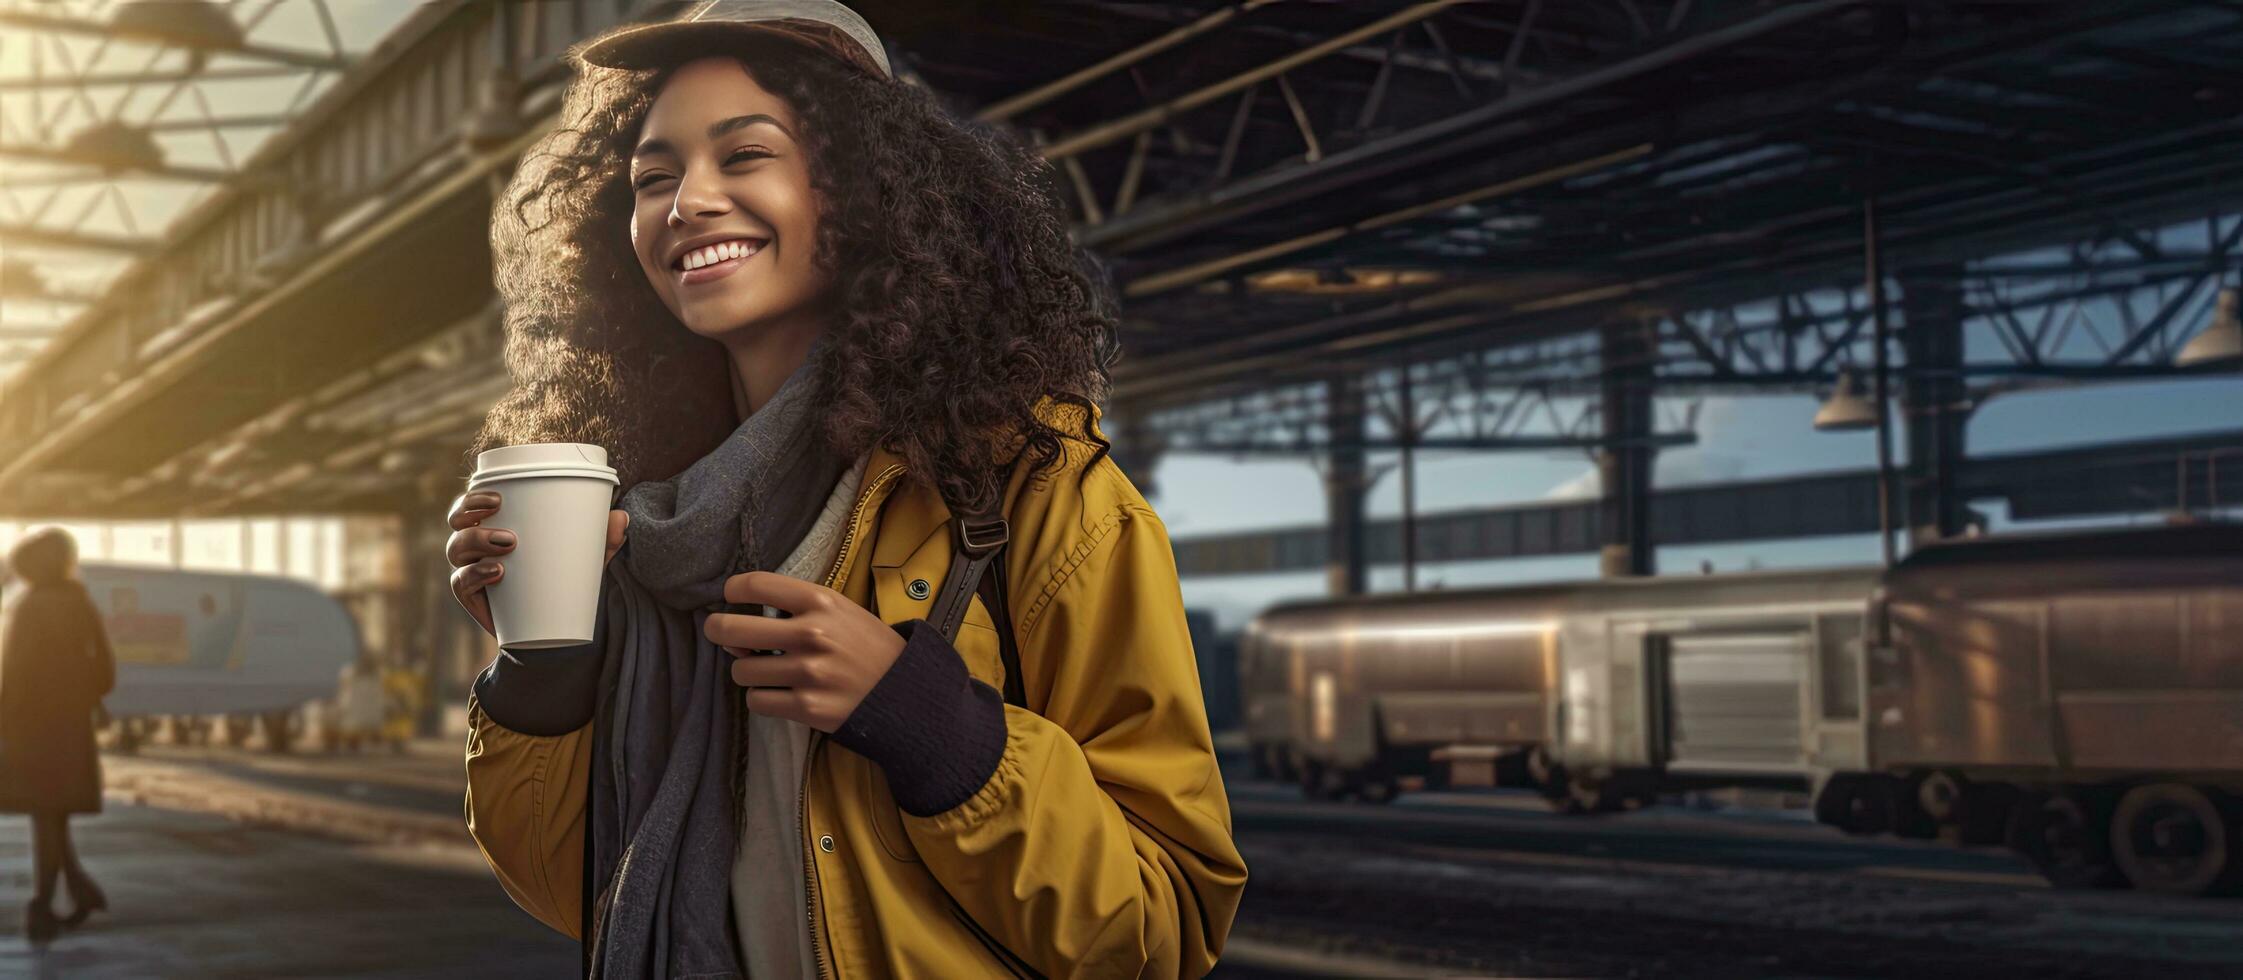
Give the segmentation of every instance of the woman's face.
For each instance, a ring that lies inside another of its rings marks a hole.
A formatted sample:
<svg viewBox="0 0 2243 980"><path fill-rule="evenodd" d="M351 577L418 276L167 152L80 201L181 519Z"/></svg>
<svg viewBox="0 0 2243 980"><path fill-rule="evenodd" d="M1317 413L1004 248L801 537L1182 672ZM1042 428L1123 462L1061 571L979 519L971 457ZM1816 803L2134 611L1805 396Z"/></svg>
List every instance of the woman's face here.
<svg viewBox="0 0 2243 980"><path fill-rule="evenodd" d="M736 59L709 56L679 66L656 97L643 124L629 166L634 202L631 237L641 268L664 303L695 334L714 339L783 322L812 311L831 279L815 266L816 206L797 120L787 104L757 83Z"/></svg>

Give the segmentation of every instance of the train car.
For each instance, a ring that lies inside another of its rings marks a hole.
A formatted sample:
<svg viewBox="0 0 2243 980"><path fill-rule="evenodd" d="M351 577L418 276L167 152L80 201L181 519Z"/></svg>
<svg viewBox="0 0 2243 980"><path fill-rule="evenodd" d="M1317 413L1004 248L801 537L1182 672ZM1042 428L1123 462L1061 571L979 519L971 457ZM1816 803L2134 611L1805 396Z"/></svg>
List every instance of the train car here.
<svg viewBox="0 0 2243 980"><path fill-rule="evenodd" d="M1666 791L1753 785L1810 792L1827 772L1861 758L1862 635L1879 572L1872 566L1605 580L1590 585L1559 636L1562 694L1550 748L1549 794L1577 809L1607 811L1641 804Z"/></svg>
<svg viewBox="0 0 2243 980"><path fill-rule="evenodd" d="M1546 741L1550 729L1556 631L1560 618L1581 590L1575 585L1498 590L1466 590L1280 604L1252 620L1240 641L1240 682L1245 731L1260 771L1299 781L1310 797L1392 800L1403 776L1422 775L1436 786L1447 780L1449 755L1491 758L1516 782L1527 769L1527 755Z"/></svg>
<svg viewBox="0 0 2243 980"><path fill-rule="evenodd" d="M1534 787L1570 812L1620 811L1674 788L1773 785L1807 791L1828 768L1857 766L1862 758L1862 623L1878 577L1874 566L1819 570L1620 579L1280 605L1253 622L1239 647L1248 739L1264 770L1299 779L1307 796L1393 798L1402 777L1418 773L1438 788L1463 761L1487 760L1493 784Z"/></svg>
<svg viewBox="0 0 2243 980"><path fill-rule="evenodd" d="M2205 524L2060 534L2013 535L1925 546L1895 565L1878 599L1867 681L1863 759L1831 775L1816 798L1819 818L1849 830L2011 845L2059 886L2120 886L2183 894L2237 890L2243 878L2243 627L2243 525Z"/></svg>
<svg viewBox="0 0 2243 980"><path fill-rule="evenodd" d="M1253 776L1257 778L1293 781L1298 775L1291 759L1292 738L1290 673L1286 649L1268 640L1267 613L1249 620L1238 637L1237 664L1240 727L1248 744Z"/></svg>
<svg viewBox="0 0 2243 980"><path fill-rule="evenodd" d="M1769 785L1808 791L1823 771L1860 760L1860 637L1877 570L1866 567L1614 580L1380 596L1279 605L1254 621L1242 643L1243 703L1250 743L1269 771L1298 779L1310 797L1392 799L1403 775L1420 774L1439 787L1464 763L1484 759L1492 783L1537 788L1568 812L1610 811L1645 802L1661 791L1720 786Z"/></svg>
<svg viewBox="0 0 2243 980"><path fill-rule="evenodd" d="M2125 886L2188 895L2243 890L2243 525L2205 524L1965 539L1923 546L1887 572L1871 567L1643 578L1281 604L1254 620L1241 640L1242 702L1248 738L1265 770L1299 780L1308 796L1392 799L1401 775L1421 772L1436 786L1459 759L1494 758L1495 783L1536 787L1570 812L1620 810L1676 789L1766 785L1811 793L1818 819L1848 830L2011 846L2060 886Z"/></svg>
<svg viewBox="0 0 2243 980"><path fill-rule="evenodd" d="M117 684L103 704L130 746L155 719L260 718L268 725L268 743L286 744L295 711L310 700L334 696L339 671L358 656L361 639L355 622L342 604L307 583L281 577L84 562L79 573L101 615L117 660Z"/></svg>

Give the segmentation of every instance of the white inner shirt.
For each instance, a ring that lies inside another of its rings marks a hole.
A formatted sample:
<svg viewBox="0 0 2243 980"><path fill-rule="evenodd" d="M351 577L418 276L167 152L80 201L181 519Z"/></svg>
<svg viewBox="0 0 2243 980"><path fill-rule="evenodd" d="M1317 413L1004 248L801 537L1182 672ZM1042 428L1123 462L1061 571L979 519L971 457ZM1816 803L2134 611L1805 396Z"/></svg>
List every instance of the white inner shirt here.
<svg viewBox="0 0 2243 980"><path fill-rule="evenodd" d="M745 772L743 828L730 878L733 916L748 975L753 980L813 980L818 975L810 938L799 806L811 728L791 720L751 714L743 761ZM777 571L792 577L820 583L837 555L867 462L862 457L839 478L820 516Z"/></svg>

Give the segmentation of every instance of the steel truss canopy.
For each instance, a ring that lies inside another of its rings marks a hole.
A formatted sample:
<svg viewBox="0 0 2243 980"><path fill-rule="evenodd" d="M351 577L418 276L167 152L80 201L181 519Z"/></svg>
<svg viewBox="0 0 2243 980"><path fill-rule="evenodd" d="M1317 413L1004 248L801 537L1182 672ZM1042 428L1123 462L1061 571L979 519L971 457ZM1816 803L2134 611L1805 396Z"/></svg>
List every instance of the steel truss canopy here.
<svg viewBox="0 0 2243 980"><path fill-rule="evenodd" d="M1652 384L1662 400L1759 389L1821 391L1866 360L1862 210L1874 198L1892 293L1931 283L1995 342L1962 364L1972 394L2104 378L2162 377L2235 272L2243 217L2243 5L2209 0L1798 0L1534 0L929 3L857 0L905 79L932 87L969 113L1017 127L1042 149L1083 241L1108 261L1124 299L1125 350L1111 414L1143 440L1239 452L1290 452L1332 443L1322 399L1337 372L1363 385L1366 410L1452 428L1411 433L1417 446L1610 446L1583 407L1616 366L1599 331L1640 330L1630 382ZM129 259L133 273L83 307L0 391L0 501L35 513L147 516L380 508L454 478L458 454L495 394L487 211L491 189L554 114L566 46L613 23L670 16L681 4L652 0L424 3L286 127L163 234L73 224L63 212L0 211L0 240ZM175 86L183 76L318 71L305 52L261 42L253 24L274 0L201 5L244 28L167 28L188 64L78 61L56 85L0 77L0 99L36 90L74 103L117 88ZM0 132L0 143L154 170L133 148L152 128L130 116L122 131ZM0 276L10 296L72 294L44 261ZM17 3L0 11L108 23L125 5ZM44 158L6 160L10 197L33 194ZM1660 446L1688 440L1688 412L1641 439ZM207 113L210 128L253 122L263 109ZM1392 423L1358 428L1369 446L1393 443Z"/></svg>
<svg viewBox="0 0 2243 980"><path fill-rule="evenodd" d="M1031 25L932 36L912 47L912 66L935 87L984 100L985 111L1036 132L1073 195L1082 240L1110 257L1127 301L1129 359L1116 398L1142 413L1324 375L1335 363L1387 365L1585 331L1614 316L1673 318L1667 339L1689 344L1691 312L1860 282L1863 199L1876 195L1889 267L1947 266L2022 248L2112 242L2141 251L2126 259L2176 270L2190 259L2233 262L2228 243L2179 259L2147 243L2143 229L2236 205L2243 171L2230 165L2243 110L2243 8L2223 3L1573 2L1378 4L1044 4ZM1698 380L1747 386L1779 378L1709 375ZM1051 62L1108 68L1065 76ZM2202 323L2176 321L2160 347ZM1024 87L1040 68L1054 83Z"/></svg>
<svg viewBox="0 0 2243 980"><path fill-rule="evenodd" d="M31 358L60 325L51 313L89 306L103 279L121 273L127 262L159 253L165 224L185 202L210 190L270 179L243 169L226 132L253 141L294 122L313 91L353 63L327 0L294 3L199 0L11 0L0 4L0 239L12 283L69 273L74 289L7 289L14 302L0 311L0 369ZM229 111L245 102L243 83L265 84L276 99L259 111ZM325 48L309 48L272 41L276 29L306 34L314 22ZM27 311L50 314L26 321Z"/></svg>

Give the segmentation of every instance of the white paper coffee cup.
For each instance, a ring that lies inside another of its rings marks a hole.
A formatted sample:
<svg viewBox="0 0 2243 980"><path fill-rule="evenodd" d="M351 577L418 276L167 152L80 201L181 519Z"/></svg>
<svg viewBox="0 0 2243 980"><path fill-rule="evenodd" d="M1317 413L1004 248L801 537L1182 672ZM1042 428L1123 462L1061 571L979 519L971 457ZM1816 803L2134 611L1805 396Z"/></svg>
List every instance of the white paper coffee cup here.
<svg viewBox="0 0 2243 980"><path fill-rule="evenodd" d="M602 447L580 443L541 443L503 447L479 453L468 491L491 489L501 494L499 509L480 523L482 527L514 531L515 547L496 559L504 564L504 576L486 589L499 646L513 651L579 646L594 640L611 499L619 480Z"/></svg>

